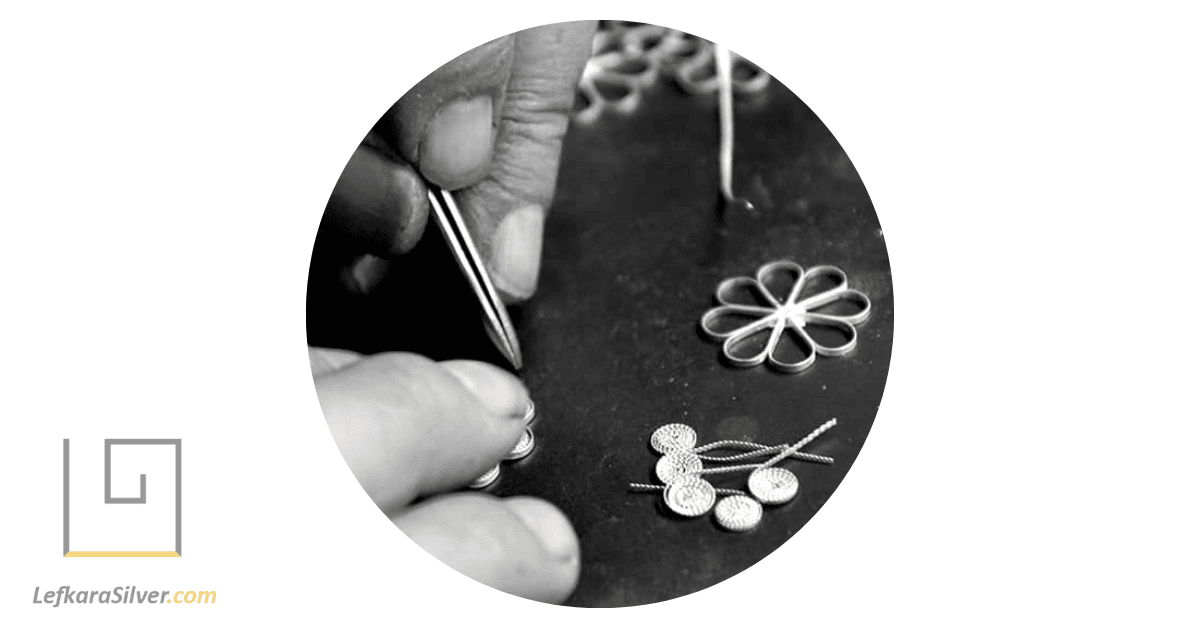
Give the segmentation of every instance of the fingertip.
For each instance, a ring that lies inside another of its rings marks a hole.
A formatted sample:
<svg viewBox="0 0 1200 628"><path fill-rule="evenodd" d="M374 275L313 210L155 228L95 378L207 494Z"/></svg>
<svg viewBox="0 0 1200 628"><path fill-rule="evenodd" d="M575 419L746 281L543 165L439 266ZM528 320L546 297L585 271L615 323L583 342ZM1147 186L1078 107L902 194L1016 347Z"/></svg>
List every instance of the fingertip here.
<svg viewBox="0 0 1200 628"><path fill-rule="evenodd" d="M580 576L581 562L578 538L571 523L559 509L547 501L531 497L513 497L503 500L505 507L517 517L537 540L543 551L543 558L539 563L551 577L546 578L537 599L548 603L559 604L567 600L577 585Z"/></svg>
<svg viewBox="0 0 1200 628"><path fill-rule="evenodd" d="M505 499L504 503L530 530L538 539L547 554L563 563L579 565L579 542L573 527L568 519L556 506L545 500L532 497L519 496Z"/></svg>
<svg viewBox="0 0 1200 628"><path fill-rule="evenodd" d="M309 346L310 368L315 378L345 367L361 360L363 356L355 352L344 350Z"/></svg>
<svg viewBox="0 0 1200 628"><path fill-rule="evenodd" d="M342 231L373 246L372 250L384 254L396 254L408 251L419 241L427 223L429 204L424 183L410 165L392 160L372 146L360 145L347 163L334 188L326 208L327 218Z"/></svg>
<svg viewBox="0 0 1200 628"><path fill-rule="evenodd" d="M465 151L435 138L435 147L424 146L429 135L437 136L444 130L432 125L440 113L445 115L439 125L446 125L452 133L456 124L454 118L465 114L469 121L468 137L480 138L486 129L489 140L503 100L512 65L514 35L506 35L469 50L435 70L402 96L375 126L375 133L405 159L421 166L422 174L436 184L449 189L456 189L474 182L461 183L477 176L479 144L477 138L471 150ZM464 168L460 159L464 154L473 157ZM481 111L486 108L489 114L486 124ZM486 148L490 162L490 140ZM422 163L427 159L431 160L429 166Z"/></svg>
<svg viewBox="0 0 1200 628"><path fill-rule="evenodd" d="M578 582L579 562L577 550L563 558L552 553L542 535L553 534L562 536L560 551L571 548L565 543L575 538L569 523L553 506L541 500L530 498L511 498L503 500L488 495L475 493L457 493L436 497L416 505L392 519L393 523L414 542L446 565L475 580L498 590L529 599L549 603L561 603L567 599Z"/></svg>
<svg viewBox="0 0 1200 628"><path fill-rule="evenodd" d="M443 368L460 382L474 395L487 411L498 417L523 421L529 398L529 394L521 381L510 373L496 366L482 362L467 360L452 360L439 363Z"/></svg>
<svg viewBox="0 0 1200 628"><path fill-rule="evenodd" d="M349 287L360 294L369 294L383 279L386 274L390 264L387 260L371 254L364 254L355 260L351 265L348 272Z"/></svg>
<svg viewBox="0 0 1200 628"><path fill-rule="evenodd" d="M427 226L430 206L426 185L412 168L406 165L392 170L391 175L390 193L385 201L390 205L406 207L407 211L396 224L391 238L389 252L393 254L403 254L414 248L420 240Z"/></svg>
<svg viewBox="0 0 1200 628"><path fill-rule="evenodd" d="M419 149L418 165L421 173L431 182L448 190L456 190L476 183L487 175L491 163L494 140L493 111L493 98L489 95L480 95L470 98L461 98L445 103L427 124Z"/></svg>

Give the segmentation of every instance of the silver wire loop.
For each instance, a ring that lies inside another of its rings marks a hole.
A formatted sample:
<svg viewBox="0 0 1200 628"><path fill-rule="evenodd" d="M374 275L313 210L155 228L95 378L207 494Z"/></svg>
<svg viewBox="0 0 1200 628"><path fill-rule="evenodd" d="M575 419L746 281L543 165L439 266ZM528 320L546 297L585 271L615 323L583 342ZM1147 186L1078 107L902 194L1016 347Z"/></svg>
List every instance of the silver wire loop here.
<svg viewBox="0 0 1200 628"><path fill-rule="evenodd" d="M648 24L597 31L593 40L592 55L584 67L577 91L585 105L571 114L576 123L590 124L601 118L605 110L627 116L641 105L643 91L668 76L686 94L701 96L717 93L722 89L722 78L714 43L675 30ZM767 90L772 77L761 68L735 53L727 52L730 70L724 83L733 94L758 94Z"/></svg>

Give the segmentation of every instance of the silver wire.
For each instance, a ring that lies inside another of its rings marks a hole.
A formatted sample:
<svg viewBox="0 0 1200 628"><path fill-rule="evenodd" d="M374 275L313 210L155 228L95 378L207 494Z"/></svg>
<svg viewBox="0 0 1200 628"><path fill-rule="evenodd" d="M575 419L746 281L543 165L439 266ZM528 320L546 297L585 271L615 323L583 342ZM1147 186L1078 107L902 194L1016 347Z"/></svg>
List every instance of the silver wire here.
<svg viewBox="0 0 1200 628"><path fill-rule="evenodd" d="M732 440L724 440L697 447L691 451L702 460L708 462L734 462L753 459L764 455L776 453L788 448L790 444L783 444L772 446L766 446L755 442ZM802 452L794 452L791 457L801 460L831 465L835 463L832 457ZM719 456L705 455L704 452L716 449L727 449L725 448L750 450L743 453L727 456Z"/></svg>
<svg viewBox="0 0 1200 628"><path fill-rule="evenodd" d="M735 197L732 190L732 182L734 139L732 59L730 51L721 44L714 44L715 60L718 78L719 121L720 129L719 163L720 171L720 190L725 207L740 207L750 211L754 209L753 203L742 197Z"/></svg>

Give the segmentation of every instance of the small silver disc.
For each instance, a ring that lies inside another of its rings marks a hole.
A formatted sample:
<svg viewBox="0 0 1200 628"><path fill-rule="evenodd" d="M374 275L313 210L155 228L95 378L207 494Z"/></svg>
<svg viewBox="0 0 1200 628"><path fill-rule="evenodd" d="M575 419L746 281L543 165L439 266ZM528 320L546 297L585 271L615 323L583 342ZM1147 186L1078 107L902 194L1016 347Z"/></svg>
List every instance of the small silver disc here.
<svg viewBox="0 0 1200 628"><path fill-rule="evenodd" d="M793 473L785 469L777 467L766 467L755 470L749 477L748 487L751 494L764 504L769 504L773 505L782 504L794 498L799 490L799 481Z"/></svg>
<svg viewBox="0 0 1200 628"><path fill-rule="evenodd" d="M763 507L759 502L749 496L741 495L732 495L723 498L716 504L714 513L717 523L727 530L740 532L749 530L757 526L763 517Z"/></svg>
<svg viewBox="0 0 1200 628"><path fill-rule="evenodd" d="M669 508L676 513L688 517L694 517L702 515L712 508L716 499L715 489L711 484L697 476L682 476L674 482L667 485L665 493L665 500Z"/></svg>
<svg viewBox="0 0 1200 628"><path fill-rule="evenodd" d="M703 469L703 463L697 455L683 450L672 451L661 457L656 464L655 471L658 478L665 484L669 484L681 476L697 474Z"/></svg>
<svg viewBox="0 0 1200 628"><path fill-rule="evenodd" d="M476 489L480 489L488 486L493 483L499 478L500 472L500 466L498 463L497 465L479 477L470 484L468 488Z"/></svg>
<svg viewBox="0 0 1200 628"><path fill-rule="evenodd" d="M519 440L511 451L505 456L505 460L513 461L521 459L527 456L533 451L535 444L535 438L531 428L526 427Z"/></svg>
<svg viewBox="0 0 1200 628"><path fill-rule="evenodd" d="M534 402L530 399L525 413L524 420L527 426L533 422L537 415L536 412L536 408Z"/></svg>
<svg viewBox="0 0 1200 628"><path fill-rule="evenodd" d="M693 428L684 424L672 423L657 428L652 434L650 438L651 447L656 451L663 454L676 450L690 450L694 448L697 442L697 435Z"/></svg>

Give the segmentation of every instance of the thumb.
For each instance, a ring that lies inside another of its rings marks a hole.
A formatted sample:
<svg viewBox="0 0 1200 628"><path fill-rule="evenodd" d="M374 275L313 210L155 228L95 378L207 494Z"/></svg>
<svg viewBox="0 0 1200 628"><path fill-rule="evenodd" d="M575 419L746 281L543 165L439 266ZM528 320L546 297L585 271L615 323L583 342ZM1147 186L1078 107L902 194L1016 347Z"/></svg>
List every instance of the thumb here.
<svg viewBox="0 0 1200 628"><path fill-rule="evenodd" d="M590 54L595 22L554 23L514 34L512 67L500 116L490 169L483 181L463 191L462 199L467 221L486 261L497 289L510 301L526 299L532 295L537 285L545 215L553 197L562 146L579 77Z"/></svg>
<svg viewBox="0 0 1200 628"><path fill-rule="evenodd" d="M493 365L468 361L434 362L415 354L387 353L354 359L353 355L324 354L342 366L314 376L318 399L336 444L358 481L380 508L388 512L408 504L416 498L460 488L496 464L514 447L524 429L528 394L517 378Z"/></svg>
<svg viewBox="0 0 1200 628"><path fill-rule="evenodd" d="M373 132L408 163L415 165L423 177L444 189L455 190L475 183L485 176L491 159L495 124L512 63L512 36L505 36L476 47L445 64L423 79L396 102L374 127Z"/></svg>
<svg viewBox="0 0 1200 628"><path fill-rule="evenodd" d="M327 223L372 246L370 252L381 255L401 254L413 248L424 233L429 209L423 178L451 191L473 184L484 177L491 161L495 121L512 60L512 36L507 36L486 43L455 58L426 77L404 95L383 115L345 166L327 206Z"/></svg>

